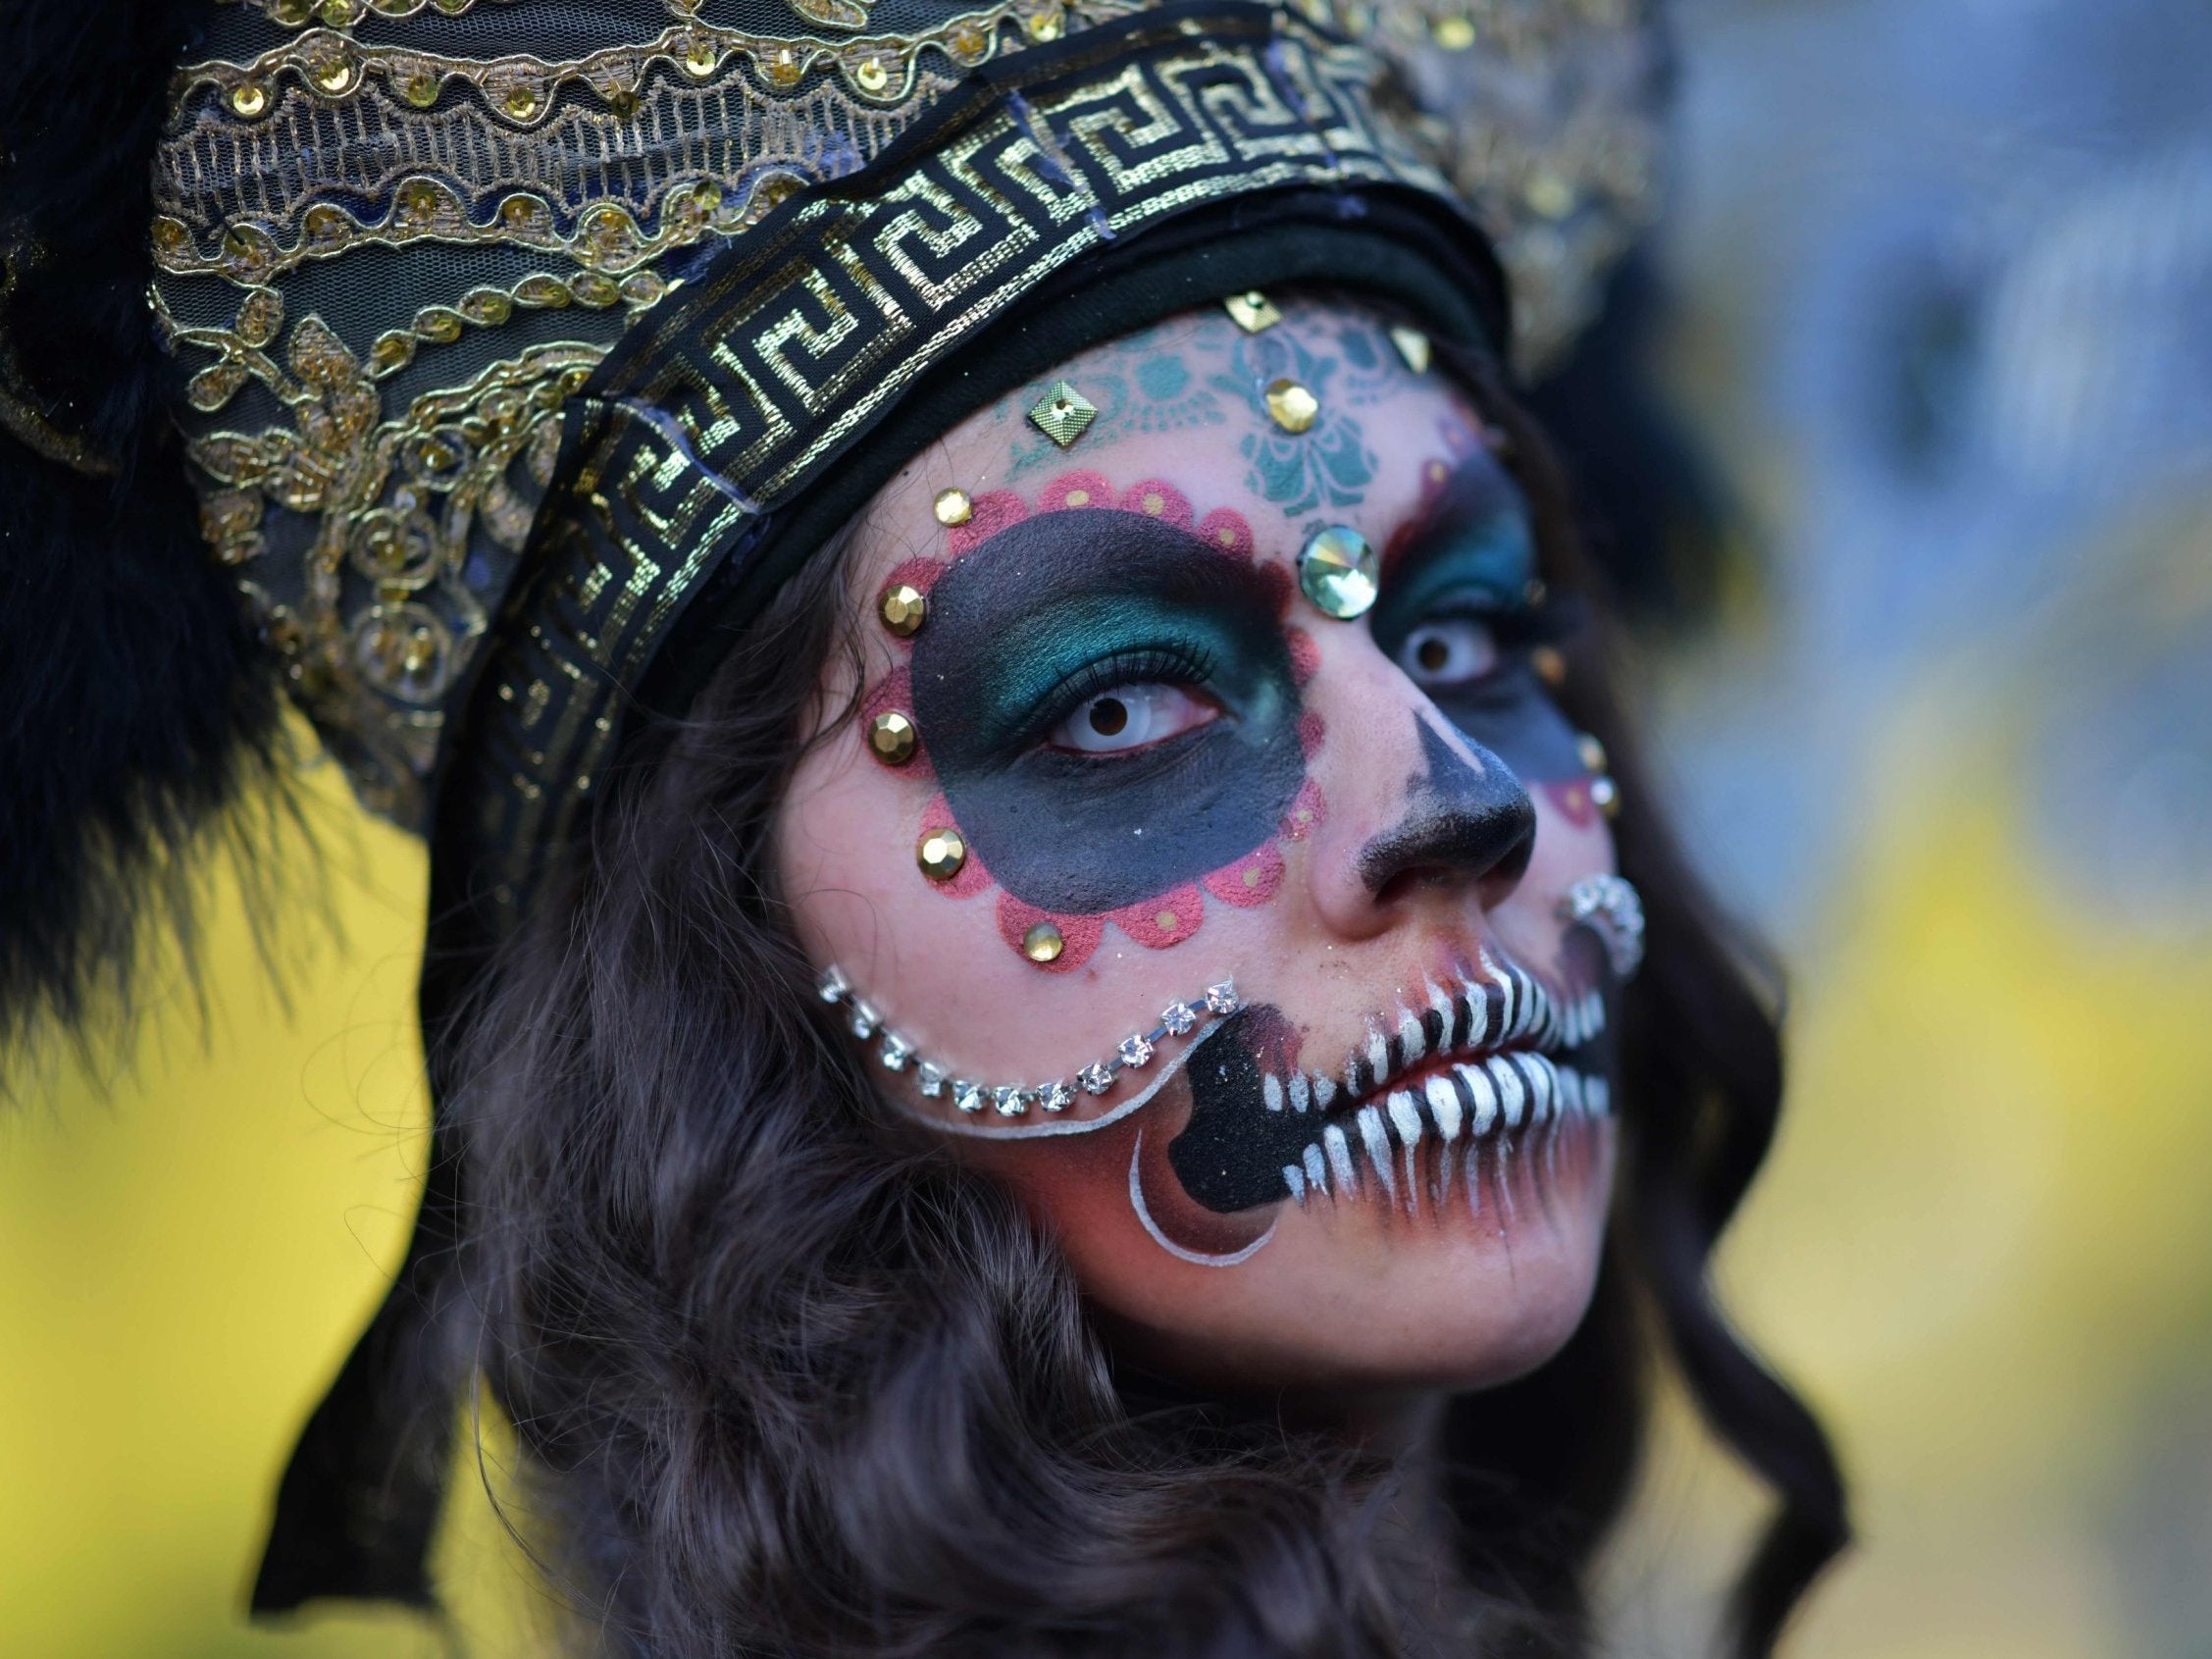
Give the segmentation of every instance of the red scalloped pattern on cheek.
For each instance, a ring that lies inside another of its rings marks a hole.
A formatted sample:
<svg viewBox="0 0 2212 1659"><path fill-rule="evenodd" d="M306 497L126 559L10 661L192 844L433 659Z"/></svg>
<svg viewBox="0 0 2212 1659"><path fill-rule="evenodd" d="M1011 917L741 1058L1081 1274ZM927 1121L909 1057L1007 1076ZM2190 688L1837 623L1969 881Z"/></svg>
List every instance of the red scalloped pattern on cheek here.
<svg viewBox="0 0 2212 1659"><path fill-rule="evenodd" d="M1013 950L1026 956L1024 944L1028 930L1040 922L1050 922L1059 930L1062 940L1061 954L1052 961L1032 963L1045 971L1063 973L1074 971L1090 959L1104 937L1106 918L1102 916L1068 916L1050 913L1001 891L997 903L997 923L1001 936Z"/></svg>
<svg viewBox="0 0 2212 1659"><path fill-rule="evenodd" d="M864 697L856 714L865 747L869 726L877 714L896 709L912 717L913 702L909 668L903 663L885 676ZM918 781L930 781L935 774L917 728L916 746L912 755L899 770Z"/></svg>
<svg viewBox="0 0 2212 1659"><path fill-rule="evenodd" d="M1599 810L1592 798L1588 778L1546 782L1538 786L1570 826L1578 830L1587 829L1598 820Z"/></svg>
<svg viewBox="0 0 2212 1659"><path fill-rule="evenodd" d="M979 855L970 843L961 869L949 881L929 883L939 893L953 899L971 898L995 884ZM942 794L935 794L924 807L915 843L934 831L957 826L955 818ZM929 881L930 877L920 874L917 864L917 873L923 881Z"/></svg>
<svg viewBox="0 0 2212 1659"><path fill-rule="evenodd" d="M1207 895L1231 907L1251 908L1270 901L1288 877L1283 844L1303 840L1325 813L1320 790L1309 777L1278 826L1277 836L1230 864L1136 905L1097 915L1040 909L1000 889L995 902L995 928L1009 948L1023 954L1024 937L1039 922L1050 922L1061 933L1062 949L1053 961L1032 964L1047 972L1073 973L1095 957L1109 923L1147 949L1168 949L1197 934L1205 922ZM1161 519L1193 533L1230 556L1250 561L1256 554L1256 539L1247 518L1232 508L1215 508L1199 520L1187 495L1161 479L1145 479L1116 493L1106 475L1086 469L1060 474L1041 488L1035 508L1016 491L997 490L972 496L969 520L947 531L946 557L915 557L902 561L885 578L877 596L903 583L928 596L948 568L1004 529L1039 512L1113 507ZM889 707L911 711L910 670L902 663L865 694L860 712L864 746L867 720ZM929 885L949 899L969 900L996 886L971 843L962 868L952 880ZM1304 628L1285 627L1295 684L1303 688L1319 669L1319 648ZM916 838L957 823L943 793L933 793L923 810ZM1299 722L1300 743L1309 762L1321 745L1325 729L1319 716L1310 711ZM1288 569L1274 567L1267 572L1281 612L1288 616L1296 588ZM933 777L920 736L915 756L903 769L926 781Z"/></svg>
<svg viewBox="0 0 2212 1659"><path fill-rule="evenodd" d="M1196 934L1204 922L1205 903L1197 883L1185 883L1156 898L1109 912L1109 919L1135 942L1150 949L1166 949Z"/></svg>
<svg viewBox="0 0 2212 1659"><path fill-rule="evenodd" d="M1213 872L1203 879L1202 884L1212 897L1235 907L1252 907L1266 903L1279 891L1287 872L1286 860L1276 845L1268 842L1236 864Z"/></svg>

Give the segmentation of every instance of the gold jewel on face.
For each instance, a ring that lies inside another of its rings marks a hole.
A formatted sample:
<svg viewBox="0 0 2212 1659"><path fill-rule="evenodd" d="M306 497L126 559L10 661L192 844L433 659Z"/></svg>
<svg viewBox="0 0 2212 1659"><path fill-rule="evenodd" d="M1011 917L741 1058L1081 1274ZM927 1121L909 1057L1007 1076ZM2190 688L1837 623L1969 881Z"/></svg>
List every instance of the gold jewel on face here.
<svg viewBox="0 0 2212 1659"><path fill-rule="evenodd" d="M1063 449L1072 445L1097 416L1097 408L1064 379L1055 382L1028 411L1029 420Z"/></svg>
<svg viewBox="0 0 2212 1659"><path fill-rule="evenodd" d="M1269 415L1276 425L1286 433L1303 434L1314 426L1319 410L1318 399L1312 390L1299 382L1279 378L1265 389L1264 398Z"/></svg>
<svg viewBox="0 0 2212 1659"><path fill-rule="evenodd" d="M1578 755L1585 770L1595 774L1604 774L1609 770L1607 753L1601 741L1591 733L1583 732L1576 735L1576 744Z"/></svg>
<svg viewBox="0 0 2212 1659"><path fill-rule="evenodd" d="M924 832L917 845L917 863L926 877L935 882L950 881L957 875L964 864L966 854L964 839L954 827L947 826Z"/></svg>
<svg viewBox="0 0 2212 1659"><path fill-rule="evenodd" d="M966 524L972 516L973 507L972 498L963 491L953 486L939 492L933 501L934 516L940 524L949 528Z"/></svg>
<svg viewBox="0 0 2212 1659"><path fill-rule="evenodd" d="M1609 819L1618 816L1620 804L1620 792L1616 783L1610 776L1601 776L1593 780L1589 788L1590 799Z"/></svg>
<svg viewBox="0 0 2212 1659"><path fill-rule="evenodd" d="M896 636L906 639L918 632L926 616L927 600L922 592L908 584L900 583L890 588L883 596L880 606L880 615L886 627Z"/></svg>
<svg viewBox="0 0 2212 1659"><path fill-rule="evenodd" d="M1431 363L1432 349L1428 337L1420 331L1405 325L1395 325L1388 329L1389 337L1407 368L1416 375L1426 373Z"/></svg>
<svg viewBox="0 0 2212 1659"><path fill-rule="evenodd" d="M1249 290L1224 300L1224 308L1238 327L1248 334L1260 333L1280 322L1281 314L1270 300L1260 290Z"/></svg>
<svg viewBox="0 0 2212 1659"><path fill-rule="evenodd" d="M1299 556L1299 579L1303 593L1324 615L1347 621L1363 614L1373 604L1379 591L1377 555L1367 540L1352 527L1334 524L1319 531L1308 540Z"/></svg>
<svg viewBox="0 0 2212 1659"><path fill-rule="evenodd" d="M1025 931L1022 943L1023 954L1032 961L1041 964L1049 964L1060 956L1064 947L1064 939L1059 929L1051 921L1039 921Z"/></svg>
<svg viewBox="0 0 2212 1659"><path fill-rule="evenodd" d="M1530 653L1531 665L1538 677L1545 685L1556 689L1564 683L1567 673L1566 659L1557 648L1546 645L1534 647Z"/></svg>
<svg viewBox="0 0 2212 1659"><path fill-rule="evenodd" d="M911 759L917 748L917 731L910 716L903 711L887 710L874 716L869 723L868 741L871 752L879 761L892 766L902 766Z"/></svg>

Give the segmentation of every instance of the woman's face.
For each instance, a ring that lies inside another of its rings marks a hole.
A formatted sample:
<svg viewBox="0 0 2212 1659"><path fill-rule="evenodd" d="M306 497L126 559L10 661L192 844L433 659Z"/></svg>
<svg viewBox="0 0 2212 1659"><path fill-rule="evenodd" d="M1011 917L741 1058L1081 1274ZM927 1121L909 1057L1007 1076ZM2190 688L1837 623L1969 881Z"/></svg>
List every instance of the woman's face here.
<svg viewBox="0 0 2212 1659"><path fill-rule="evenodd" d="M880 493L858 523L850 593L865 649L862 684L833 661L822 702L839 728L802 761L780 821L776 857L806 947L881 1022L865 1039L884 1093L1014 1191L1053 1231L1117 1340L1171 1373L1218 1385L1328 1390L1498 1382L1543 1362L1578 1322L1595 1275L1614 1158L1603 952L1560 913L1570 884L1613 865L1590 752L1546 696L1543 602L1527 509L1481 417L1412 335L1346 304L1239 302L1183 316L1089 352L947 433ZM1209 1011L1208 988L1233 986L1234 1012Z"/></svg>

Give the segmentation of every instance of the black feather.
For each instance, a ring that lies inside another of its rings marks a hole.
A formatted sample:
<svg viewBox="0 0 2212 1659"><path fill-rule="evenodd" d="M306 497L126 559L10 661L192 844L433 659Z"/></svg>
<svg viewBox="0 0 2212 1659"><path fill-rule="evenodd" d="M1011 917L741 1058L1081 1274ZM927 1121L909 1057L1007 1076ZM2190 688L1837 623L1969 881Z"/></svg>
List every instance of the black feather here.
<svg viewBox="0 0 2212 1659"><path fill-rule="evenodd" d="M109 1008L126 1009L131 968L149 925L174 926L188 939L191 852L204 827L252 782L273 774L282 701L272 660L232 585L206 551L169 410L174 374L155 337L148 308L150 166L172 70L188 56L206 9L202 0L10 0L0 11L0 238L13 276L1 320L16 422L0 432L0 1052L12 1051L50 1014L77 1028ZM55 432L85 442L107 471L90 477L18 435L26 404Z"/></svg>

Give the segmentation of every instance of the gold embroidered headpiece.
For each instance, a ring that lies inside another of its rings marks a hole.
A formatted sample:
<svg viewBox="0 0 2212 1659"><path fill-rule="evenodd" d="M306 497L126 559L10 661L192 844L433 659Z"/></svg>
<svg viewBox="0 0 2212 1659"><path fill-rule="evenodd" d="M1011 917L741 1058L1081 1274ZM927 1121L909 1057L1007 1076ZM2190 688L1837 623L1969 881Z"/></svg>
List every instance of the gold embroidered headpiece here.
<svg viewBox="0 0 2212 1659"><path fill-rule="evenodd" d="M790 528L827 469L929 387L946 360L1036 310L1072 274L1140 262L1131 247L1251 240L1271 218L1309 228L1243 260L1199 261L1217 283L1383 272L1376 242L1434 243L1431 289L1482 286L1492 251L1510 280L1515 354L1537 367L1569 338L1653 203L1657 51L1638 0L1313 0L1167 5L1106 0L253 0L219 6L204 57L179 71L155 172L154 308L186 376L183 419L208 541L252 598L304 707L372 808L427 831L434 784L489 891L508 901L602 774L629 696L702 594L789 564ZM1189 264L1117 320L1133 327L1193 279ZM1046 327L1011 361L1091 342ZM1094 338L1114 308L1085 304Z"/></svg>

